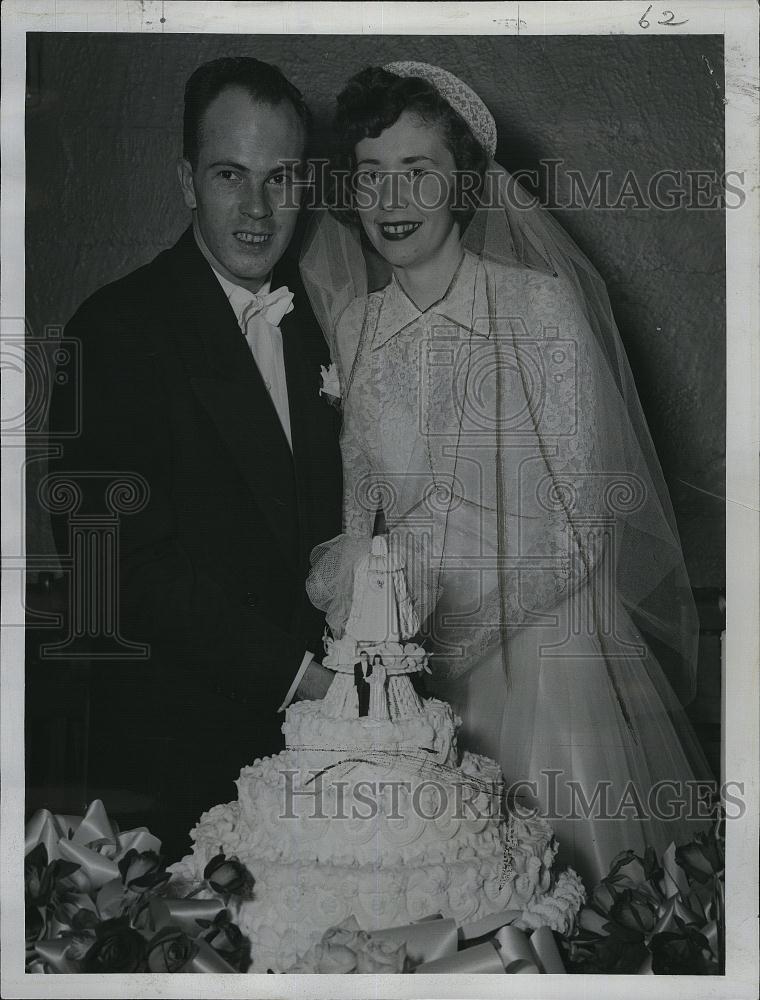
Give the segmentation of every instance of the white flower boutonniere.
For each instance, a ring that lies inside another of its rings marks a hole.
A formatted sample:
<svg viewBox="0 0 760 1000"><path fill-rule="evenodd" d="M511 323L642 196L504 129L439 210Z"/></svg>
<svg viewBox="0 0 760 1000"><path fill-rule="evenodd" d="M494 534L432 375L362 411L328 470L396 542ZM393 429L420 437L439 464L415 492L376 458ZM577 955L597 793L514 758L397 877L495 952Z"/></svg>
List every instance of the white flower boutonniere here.
<svg viewBox="0 0 760 1000"><path fill-rule="evenodd" d="M324 396L327 402L339 409L341 405L341 391L339 377L335 363L330 363L329 367L321 366L321 374L322 384L319 390L320 395Z"/></svg>

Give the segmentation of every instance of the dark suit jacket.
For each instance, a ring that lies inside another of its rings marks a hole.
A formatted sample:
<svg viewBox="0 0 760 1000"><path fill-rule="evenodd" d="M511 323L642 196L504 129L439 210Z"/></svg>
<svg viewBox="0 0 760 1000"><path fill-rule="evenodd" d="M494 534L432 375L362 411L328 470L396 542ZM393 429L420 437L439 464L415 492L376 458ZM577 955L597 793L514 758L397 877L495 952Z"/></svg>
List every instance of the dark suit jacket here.
<svg viewBox="0 0 760 1000"><path fill-rule="evenodd" d="M58 414L69 409L66 392L81 392L83 430L77 439L63 441L63 459L50 465L53 472L138 472L147 482L151 496L143 511L121 517L119 577L122 634L151 644L151 656L145 663L99 667L95 712L136 731L197 739L200 744L245 733L257 745L256 756L281 750L279 707L307 648L320 656L323 616L310 606L304 587L312 547L340 531L340 469L337 414L319 395L320 365L328 362L328 349L311 311L294 261L286 257L275 268L271 287L287 284L294 293L294 309L281 324L293 439L292 456L274 408L222 288L188 229L176 245L143 267L91 295L69 323L65 335L81 339L82 373L78 385L55 390L51 420L53 438ZM103 509L102 484L93 489L79 477L92 512ZM69 546L65 518L53 526L62 552Z"/></svg>

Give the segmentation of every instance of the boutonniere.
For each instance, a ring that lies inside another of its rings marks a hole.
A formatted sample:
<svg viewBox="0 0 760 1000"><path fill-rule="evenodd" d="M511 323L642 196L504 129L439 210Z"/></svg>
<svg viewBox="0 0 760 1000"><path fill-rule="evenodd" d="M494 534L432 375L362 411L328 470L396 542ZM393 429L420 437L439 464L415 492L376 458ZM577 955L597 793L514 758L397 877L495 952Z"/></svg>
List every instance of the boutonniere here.
<svg viewBox="0 0 760 1000"><path fill-rule="evenodd" d="M319 394L325 397L328 403L338 409L341 407L341 391L338 373L335 363L330 363L326 368L323 364L320 368L322 384L319 390Z"/></svg>

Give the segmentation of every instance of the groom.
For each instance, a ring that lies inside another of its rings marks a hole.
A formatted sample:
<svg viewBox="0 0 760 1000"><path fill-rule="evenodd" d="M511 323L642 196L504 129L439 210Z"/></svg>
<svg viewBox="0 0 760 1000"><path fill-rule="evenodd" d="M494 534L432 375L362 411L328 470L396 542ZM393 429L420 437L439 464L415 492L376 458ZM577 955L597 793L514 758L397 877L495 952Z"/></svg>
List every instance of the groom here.
<svg viewBox="0 0 760 1000"><path fill-rule="evenodd" d="M82 432L78 439L65 442L57 469L77 480L94 512L102 500L102 481L86 473L137 473L146 483L150 498L139 512L121 516L118 584L122 636L149 644L149 658L139 662L93 662L90 713L88 799L99 797L123 824L146 823L161 839L172 860L189 848L188 831L204 809L236 797L233 782L241 766L282 749L278 710L295 678L301 697L322 697L332 675L309 655L320 653L323 618L309 604L304 587L312 547L340 531L340 469L335 411L319 396L321 366L329 354L288 250L299 215L309 114L299 91L274 67L250 58L223 58L201 66L190 76L185 93L183 156L179 163L179 182L193 221L173 248L87 299L67 326L66 335L81 340ZM54 398L51 428L65 405L63 388ZM55 525L60 549L67 550L67 524Z"/></svg>

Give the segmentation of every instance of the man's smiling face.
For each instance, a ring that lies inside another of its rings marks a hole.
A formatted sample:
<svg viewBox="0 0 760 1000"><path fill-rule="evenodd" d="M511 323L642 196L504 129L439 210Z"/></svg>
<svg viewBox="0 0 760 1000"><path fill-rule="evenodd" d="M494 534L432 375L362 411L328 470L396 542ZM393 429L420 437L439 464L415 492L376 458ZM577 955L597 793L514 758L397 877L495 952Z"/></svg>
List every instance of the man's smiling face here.
<svg viewBox="0 0 760 1000"><path fill-rule="evenodd" d="M223 90L206 109L200 128L198 161L194 166L184 159L180 161L179 176L186 204L193 210L195 227L204 256L226 278L253 291L258 290L284 252L293 235L302 191L298 181L305 141L304 127L292 105L287 100L275 105L254 102L244 89L236 86Z"/></svg>

